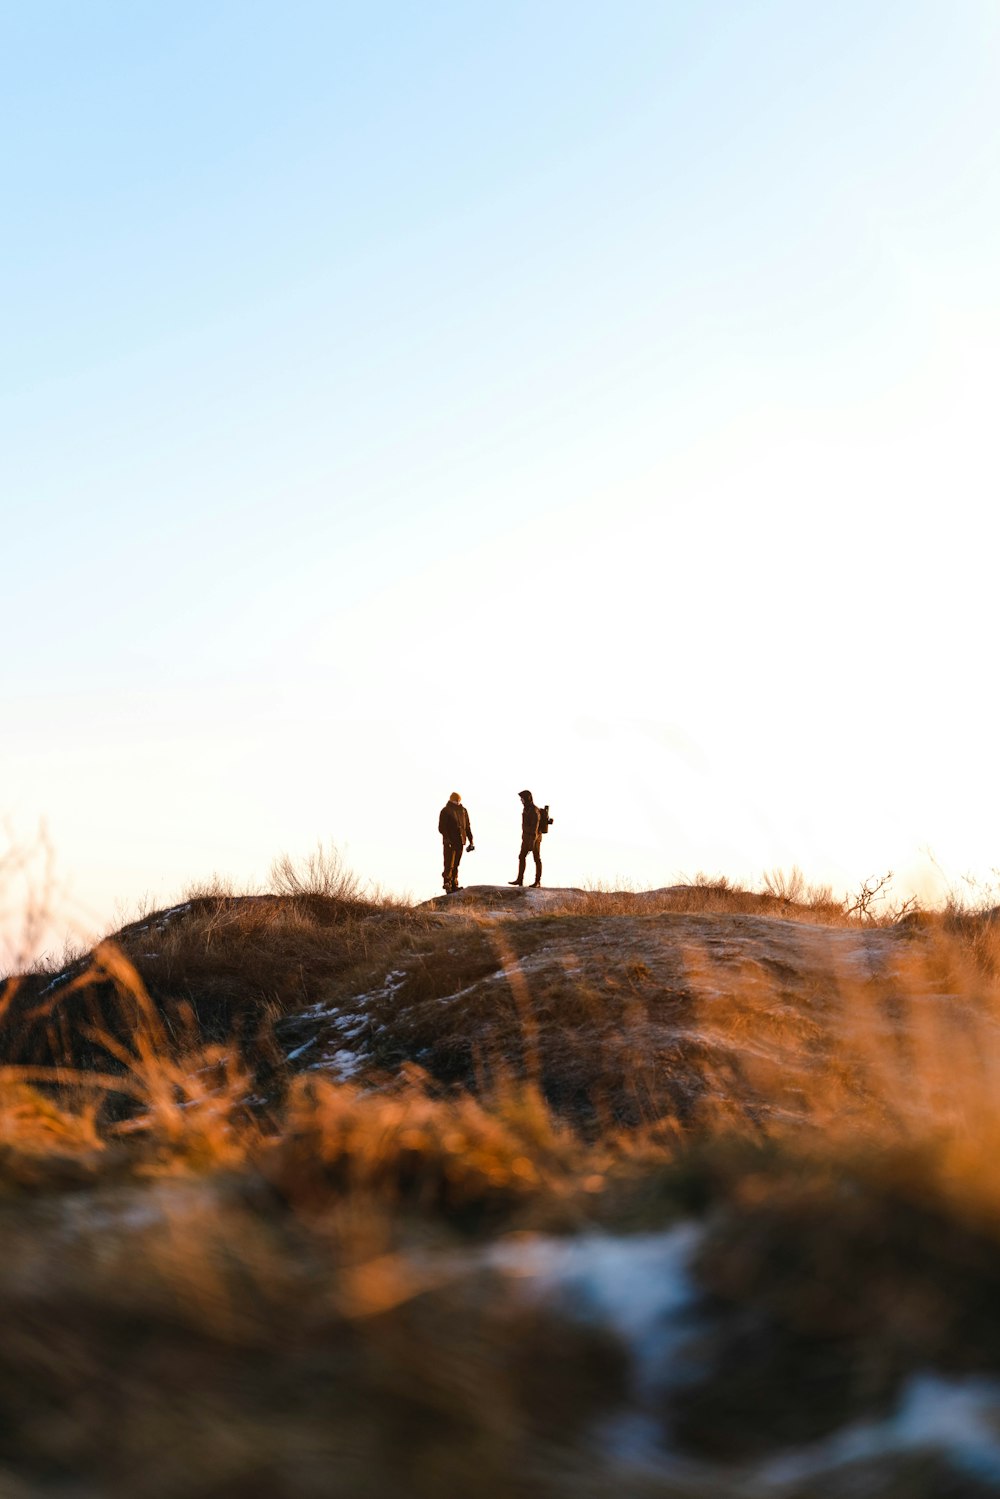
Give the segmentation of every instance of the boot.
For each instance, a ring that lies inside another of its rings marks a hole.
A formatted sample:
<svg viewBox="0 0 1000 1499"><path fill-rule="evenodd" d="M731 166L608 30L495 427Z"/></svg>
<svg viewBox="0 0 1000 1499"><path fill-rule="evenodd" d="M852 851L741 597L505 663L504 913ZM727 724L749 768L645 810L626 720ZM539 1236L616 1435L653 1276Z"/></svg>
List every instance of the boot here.
<svg viewBox="0 0 1000 1499"><path fill-rule="evenodd" d="M523 879L516 879L507 883L512 886L523 887Z"/></svg>

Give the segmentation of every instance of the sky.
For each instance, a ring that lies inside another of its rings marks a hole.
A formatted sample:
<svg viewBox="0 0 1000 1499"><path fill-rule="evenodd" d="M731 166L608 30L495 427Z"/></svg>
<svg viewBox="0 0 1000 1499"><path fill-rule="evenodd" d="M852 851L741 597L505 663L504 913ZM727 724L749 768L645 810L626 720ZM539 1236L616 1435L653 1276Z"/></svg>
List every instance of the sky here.
<svg viewBox="0 0 1000 1499"><path fill-rule="evenodd" d="M25 847L45 823L71 927L96 932L145 902L164 904L212 876L263 889L273 857L332 846L366 881L423 900L441 885L437 811L455 789L469 806L478 846L461 871L466 884L514 877L523 786L552 807L545 883L656 887L703 872L750 882L792 864L841 892L892 868L899 891L931 899L953 880L993 881L1000 858L996 765L994 527L1000 465L994 408L1000 370L1000 15L993 0L844 0L835 7L784 0L337 4L327 0L0 0L0 504L6 625L1 665L0 814L8 840Z"/></svg>

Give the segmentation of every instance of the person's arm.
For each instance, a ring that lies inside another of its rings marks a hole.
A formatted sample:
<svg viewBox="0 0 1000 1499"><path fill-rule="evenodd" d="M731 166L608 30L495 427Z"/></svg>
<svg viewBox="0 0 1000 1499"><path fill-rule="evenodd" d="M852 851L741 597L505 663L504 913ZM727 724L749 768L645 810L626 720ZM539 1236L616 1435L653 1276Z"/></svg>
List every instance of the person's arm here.
<svg viewBox="0 0 1000 1499"><path fill-rule="evenodd" d="M442 809L439 818L438 828L439 834L443 835L447 832L446 825L446 809Z"/></svg>
<svg viewBox="0 0 1000 1499"><path fill-rule="evenodd" d="M467 809L465 811L465 832L469 850L474 847L473 830L472 832L471 821Z"/></svg>

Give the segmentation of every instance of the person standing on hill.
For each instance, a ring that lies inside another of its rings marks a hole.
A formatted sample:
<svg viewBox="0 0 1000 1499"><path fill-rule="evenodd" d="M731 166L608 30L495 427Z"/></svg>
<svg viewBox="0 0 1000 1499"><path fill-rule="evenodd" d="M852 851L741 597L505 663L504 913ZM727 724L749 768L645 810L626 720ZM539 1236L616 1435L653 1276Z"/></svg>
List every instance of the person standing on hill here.
<svg viewBox="0 0 1000 1499"><path fill-rule="evenodd" d="M522 790L519 794L523 807L522 818L522 834L517 878L508 884L519 886L523 885L527 858L529 853L533 856L535 871L535 878L532 889L541 885L542 865L540 852L542 835L546 832L552 819L549 814L548 806L541 808L535 805L530 790Z"/></svg>
<svg viewBox="0 0 1000 1499"><path fill-rule="evenodd" d="M442 835L444 856L443 883L446 894L458 890L458 874L459 866L466 843L469 851L474 851L474 843L469 814L461 802L461 796L456 792L452 792L448 801L439 814L439 831Z"/></svg>

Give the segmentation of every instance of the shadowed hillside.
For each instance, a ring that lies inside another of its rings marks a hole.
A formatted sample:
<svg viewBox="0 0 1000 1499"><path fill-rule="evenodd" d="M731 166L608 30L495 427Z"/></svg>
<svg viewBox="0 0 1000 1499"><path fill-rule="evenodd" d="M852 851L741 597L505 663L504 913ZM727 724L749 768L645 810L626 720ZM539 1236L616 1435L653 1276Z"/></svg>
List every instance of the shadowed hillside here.
<svg viewBox="0 0 1000 1499"><path fill-rule="evenodd" d="M642 893L475 888L416 907L294 882L279 895L204 894L138 920L67 965L8 977L0 994L0 1296L7 1335L0 1356L0 1466L17 1494L318 1495L970 1495L1000 1492L1000 1199L991 1165L997 1134L1000 930L991 911L868 921L829 900L705 883Z"/></svg>

